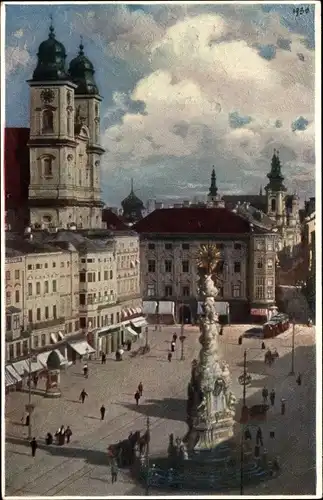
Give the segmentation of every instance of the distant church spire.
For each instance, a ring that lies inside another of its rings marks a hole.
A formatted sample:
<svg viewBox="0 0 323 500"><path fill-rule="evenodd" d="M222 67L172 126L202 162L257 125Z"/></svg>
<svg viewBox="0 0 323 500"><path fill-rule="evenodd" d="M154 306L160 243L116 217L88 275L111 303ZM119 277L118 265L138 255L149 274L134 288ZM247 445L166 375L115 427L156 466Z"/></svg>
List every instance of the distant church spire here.
<svg viewBox="0 0 323 500"><path fill-rule="evenodd" d="M209 191L209 196L217 196L218 189L216 183L216 178L215 169L213 165L213 167L211 177L211 183Z"/></svg>
<svg viewBox="0 0 323 500"><path fill-rule="evenodd" d="M286 189L283 183L284 179L284 178L281 171L281 165L279 156L279 152L275 148L274 151L271 163L271 169L267 176L269 180L269 184L265 188L274 191L286 191Z"/></svg>
<svg viewBox="0 0 323 500"><path fill-rule="evenodd" d="M263 195L262 186L261 184L259 194L261 197Z"/></svg>

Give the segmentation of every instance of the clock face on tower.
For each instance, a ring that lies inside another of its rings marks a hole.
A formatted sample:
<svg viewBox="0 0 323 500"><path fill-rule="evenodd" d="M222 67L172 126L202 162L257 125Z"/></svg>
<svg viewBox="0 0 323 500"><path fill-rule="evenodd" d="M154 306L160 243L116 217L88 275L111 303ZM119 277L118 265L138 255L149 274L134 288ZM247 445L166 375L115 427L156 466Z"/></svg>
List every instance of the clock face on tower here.
<svg viewBox="0 0 323 500"><path fill-rule="evenodd" d="M50 89L45 89L41 92L40 96L43 102L49 103L53 101L55 97L55 96L54 92Z"/></svg>

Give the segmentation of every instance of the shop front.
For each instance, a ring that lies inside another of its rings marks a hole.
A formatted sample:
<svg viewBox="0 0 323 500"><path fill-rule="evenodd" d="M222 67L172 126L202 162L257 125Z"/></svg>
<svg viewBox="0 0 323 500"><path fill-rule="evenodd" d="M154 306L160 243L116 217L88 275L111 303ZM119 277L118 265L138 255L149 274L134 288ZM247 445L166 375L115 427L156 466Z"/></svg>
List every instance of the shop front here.
<svg viewBox="0 0 323 500"><path fill-rule="evenodd" d="M252 307L250 310L250 315L252 324L253 323L260 324L264 324L268 319L268 315L269 311L268 308L261 306L263 307Z"/></svg>
<svg viewBox="0 0 323 500"><path fill-rule="evenodd" d="M72 361L73 364L75 364L77 360L81 360L88 357L91 358L91 356L95 353L95 349L89 345L87 341L85 340L75 340L67 342L67 357L68 361Z"/></svg>

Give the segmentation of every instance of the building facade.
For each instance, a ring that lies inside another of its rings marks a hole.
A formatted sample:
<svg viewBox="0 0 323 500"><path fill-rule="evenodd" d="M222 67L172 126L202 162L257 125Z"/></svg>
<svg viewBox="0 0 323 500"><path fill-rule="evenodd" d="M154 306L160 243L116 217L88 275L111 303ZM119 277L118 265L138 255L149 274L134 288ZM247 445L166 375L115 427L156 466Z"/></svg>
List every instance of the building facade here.
<svg viewBox="0 0 323 500"><path fill-rule="evenodd" d="M199 295L197 284L198 278L198 270L196 266L196 254L200 245L211 243L216 245L221 253L221 257L216 274L216 280L219 294L216 300L219 314L227 317L228 322L238 322L248 320L252 315L254 319L266 318L270 309L275 304L275 273L277 234L256 221L251 222L246 217L223 208L181 208L156 210L135 225L135 229L140 235L140 249L142 294L143 300L158 304L165 310L165 303L173 304L174 316L177 321L191 322L196 319L199 313L199 303L202 299Z"/></svg>

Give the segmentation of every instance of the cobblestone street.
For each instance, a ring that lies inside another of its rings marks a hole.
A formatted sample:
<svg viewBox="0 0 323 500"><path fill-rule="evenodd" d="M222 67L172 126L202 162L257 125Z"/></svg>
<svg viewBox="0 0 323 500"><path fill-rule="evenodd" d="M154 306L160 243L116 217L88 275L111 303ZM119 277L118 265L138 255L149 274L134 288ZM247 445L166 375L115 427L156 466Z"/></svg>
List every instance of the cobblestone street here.
<svg viewBox="0 0 323 500"><path fill-rule="evenodd" d="M151 352L143 356L130 356L127 352L124 360L118 363L111 357L104 366L98 361L89 361L89 379L83 379L82 364L71 366L61 377L62 398L55 400L46 399L41 395L32 395L36 408L32 418L33 434L38 439L39 447L35 458L31 457L29 444L26 440L27 428L21 425L24 407L28 400L28 393L12 393L7 396L6 413L6 495L17 496L63 496L143 495L144 491L142 486L135 484L126 471L120 471L118 482L112 485L107 457L107 446L127 437L130 431L145 430L146 416L151 416L151 455L166 454L169 434L183 436L187 429L185 421L187 386L190 376L191 362L200 349L198 328L185 327L185 360L181 362L179 344L170 364L166 359L172 333L180 328L163 327L161 332L156 332L151 328L149 333ZM232 389L238 399L237 418L240 410L242 389L237 380L243 369L243 350L247 349L248 371L252 377L252 383L247 389L247 406L262 402L261 391L265 384L270 392L273 387L276 392L276 405L268 411L267 421L263 426L264 443L270 454L277 455L282 466L282 476L258 487L258 491L245 489L245 494L315 494L315 329L297 325L295 339L295 371L303 374L303 382L299 388L294 377L288 375L291 367L291 329L273 340L265 341L266 346L277 347L280 357L271 368L263 363L264 353L261 349L262 339L252 335L244 339L242 345L238 345L238 337L251 326L225 327L224 335L219 337L223 358L229 363L232 377ZM43 439L49 430L53 435L62 424L71 426L73 433L71 443L63 446L46 446ZM143 397L138 407L134 404L134 393L141 380L144 388ZM79 401L79 394L84 387L89 396L83 406ZM286 415L280 415L280 400L283 396L286 400ZM103 404L107 407L105 421L100 421L99 408ZM275 430L276 438L269 440L269 430ZM139 340L133 347L135 351L145 340ZM153 490L151 494L160 496L163 492ZM188 494L195 492L180 492Z"/></svg>

